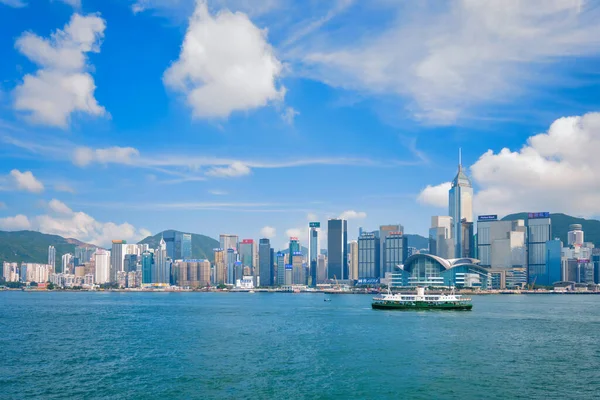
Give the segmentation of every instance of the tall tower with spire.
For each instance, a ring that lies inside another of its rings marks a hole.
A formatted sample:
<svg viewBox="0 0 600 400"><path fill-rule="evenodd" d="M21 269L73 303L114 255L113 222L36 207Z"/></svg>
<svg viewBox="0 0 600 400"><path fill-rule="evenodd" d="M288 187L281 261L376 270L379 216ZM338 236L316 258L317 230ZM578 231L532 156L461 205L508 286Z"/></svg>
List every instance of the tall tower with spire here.
<svg viewBox="0 0 600 400"><path fill-rule="evenodd" d="M449 214L452 218L452 234L455 245L455 256L459 258L463 257L464 240L462 232L462 222L473 222L473 190L471 182L463 170L461 155L461 149L459 149L459 156L458 171L453 181L449 194Z"/></svg>

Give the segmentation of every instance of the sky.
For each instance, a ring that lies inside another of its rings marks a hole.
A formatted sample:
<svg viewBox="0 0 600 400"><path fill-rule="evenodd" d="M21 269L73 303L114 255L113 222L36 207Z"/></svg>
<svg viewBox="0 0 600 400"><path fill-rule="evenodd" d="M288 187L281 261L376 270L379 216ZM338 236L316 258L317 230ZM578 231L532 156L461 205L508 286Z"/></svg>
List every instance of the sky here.
<svg viewBox="0 0 600 400"><path fill-rule="evenodd" d="M384 224L402 223L406 232L426 235L432 215L448 215L448 187L457 170L459 147L463 164L474 184L474 214L505 214L524 211L562 212L590 218L600 216L600 11L599 0L459 0L453 1L347 0L0 0L0 230L38 230L105 246L113 239L137 240L169 228L217 237L221 233L236 233L242 238L271 238L275 247L283 247L290 236L307 237L308 221L321 221L325 235L327 218L348 218L350 240L357 238L359 226L371 231Z"/></svg>

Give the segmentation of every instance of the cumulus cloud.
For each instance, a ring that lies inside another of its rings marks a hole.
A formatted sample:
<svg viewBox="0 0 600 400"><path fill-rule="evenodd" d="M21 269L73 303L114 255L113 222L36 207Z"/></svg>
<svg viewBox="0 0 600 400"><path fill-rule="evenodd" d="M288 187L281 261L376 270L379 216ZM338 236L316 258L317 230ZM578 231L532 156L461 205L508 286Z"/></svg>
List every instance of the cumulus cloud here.
<svg viewBox="0 0 600 400"><path fill-rule="evenodd" d="M29 219L24 215L20 214L13 217L0 218L0 229L9 231L13 231L26 230L32 228Z"/></svg>
<svg viewBox="0 0 600 400"><path fill-rule="evenodd" d="M76 212L59 200L54 199L48 203L49 213L29 218L23 214L0 219L0 229L13 230L34 229L44 233L59 235L68 238L73 238L100 246L108 247L112 239L122 239L134 242L138 241L150 235L149 231L145 229L139 229L128 223L100 222L84 212Z"/></svg>
<svg viewBox="0 0 600 400"><path fill-rule="evenodd" d="M274 238L276 235L276 229L273 227L269 226L265 226L261 229L260 233L262 237L270 239Z"/></svg>
<svg viewBox="0 0 600 400"><path fill-rule="evenodd" d="M304 230L297 228L291 228L286 230L286 236L289 237L293 237L302 238L306 237L304 234Z"/></svg>
<svg viewBox="0 0 600 400"><path fill-rule="evenodd" d="M445 182L435 186L427 185L427 187L421 191L417 198L417 201L422 204L429 205L442 208L448 208L449 195L449 191L451 188L451 182Z"/></svg>
<svg viewBox="0 0 600 400"><path fill-rule="evenodd" d="M505 148L496 153L489 149L470 168L475 186L479 188L474 197L474 206L476 213L505 215L511 213L523 211L540 211L563 212L587 217L600 215L600 181L597 176L600 169L600 113L590 113L585 115L559 118L551 124L547 132L531 136L520 150L515 151ZM447 207L447 196L448 182L434 187L429 186L418 196L423 203Z"/></svg>
<svg viewBox="0 0 600 400"><path fill-rule="evenodd" d="M15 48L40 67L35 74L24 75L23 83L14 90L15 101L14 106L16 110L25 112L32 122L59 127L66 127L72 112L80 112L96 116L105 114L104 108L99 105L94 97L95 85L93 78L86 70L88 69L86 53L100 51L100 42L104 35L105 21L97 15L83 16L75 13L63 30L58 30L47 39L26 31L16 40Z"/></svg>
<svg viewBox="0 0 600 400"><path fill-rule="evenodd" d="M230 165L226 167L214 167L210 169L205 174L209 176L220 177L238 177L248 175L251 173L251 169L247 166L240 162L235 162Z"/></svg>
<svg viewBox="0 0 600 400"><path fill-rule="evenodd" d="M115 163L120 164L129 164L133 163L134 159L139 156L139 152L137 149L130 147L122 147L114 146L114 147L94 149L87 147L78 147L74 150L72 158L73 163L78 166L83 167L95 162L103 164Z"/></svg>
<svg viewBox="0 0 600 400"><path fill-rule="evenodd" d="M49 203L48 206L51 211L61 214L65 214L68 215L73 214L73 211L64 203L56 199L52 199Z"/></svg>
<svg viewBox="0 0 600 400"><path fill-rule="evenodd" d="M600 50L598 46L600 8L579 0L535 0L519 1L493 0L486 1L459 0L451 2L419 2L419 7L414 7L414 2L384 2L390 15L396 15L389 27L379 34L373 34L371 29L363 29L368 33L361 38L356 36L355 26L350 27L347 36L339 29L335 31L335 37L319 37L312 49L304 43L296 52L306 68L305 73L330 85L371 93L398 95L407 100L407 108L417 118L436 123L450 123L476 107L522 94L526 88L543 84L550 79L548 64L575 56L597 54Z"/></svg>
<svg viewBox="0 0 600 400"><path fill-rule="evenodd" d="M13 169L10 173L10 177L11 177L17 189L31 192L36 193L41 193L44 189L44 185L33 175L31 171L20 172L19 170Z"/></svg>
<svg viewBox="0 0 600 400"><path fill-rule="evenodd" d="M367 217L367 214L364 212L359 212L352 210L349 210L342 212L338 218L348 220L353 219L363 219Z"/></svg>
<svg viewBox="0 0 600 400"><path fill-rule="evenodd" d="M165 71L163 79L166 86L173 90L184 94L195 118L226 118L234 111L245 111L265 106L270 102L284 100L285 88L277 83L282 71L282 64L276 57L271 46L267 41L267 32L256 27L246 14L239 12L233 13L228 10L222 10L215 17L210 14L205 1L198 0L195 11L189 21L189 25L181 49L179 58Z"/></svg>

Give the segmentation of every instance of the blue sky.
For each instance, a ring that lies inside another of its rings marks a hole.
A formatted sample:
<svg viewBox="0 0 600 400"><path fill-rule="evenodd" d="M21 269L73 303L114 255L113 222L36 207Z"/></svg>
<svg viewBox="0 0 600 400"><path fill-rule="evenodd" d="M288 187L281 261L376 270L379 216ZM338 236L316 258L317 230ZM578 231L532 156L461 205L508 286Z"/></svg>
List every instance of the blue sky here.
<svg viewBox="0 0 600 400"><path fill-rule="evenodd" d="M308 220L347 216L352 238L360 225L372 230L381 224L402 223L407 232L426 234L431 215L447 215L447 185L455 173L459 146L475 185L475 213L499 213L547 210L591 217L600 215L600 203L597 154L600 150L600 51L599 2L570 0L534 1L375 1L209 0L0 0L0 230L36 229L105 245L113 238L135 239L170 228L216 236L220 233L235 233L247 238L271 237L278 247L290 236L305 236Z"/></svg>

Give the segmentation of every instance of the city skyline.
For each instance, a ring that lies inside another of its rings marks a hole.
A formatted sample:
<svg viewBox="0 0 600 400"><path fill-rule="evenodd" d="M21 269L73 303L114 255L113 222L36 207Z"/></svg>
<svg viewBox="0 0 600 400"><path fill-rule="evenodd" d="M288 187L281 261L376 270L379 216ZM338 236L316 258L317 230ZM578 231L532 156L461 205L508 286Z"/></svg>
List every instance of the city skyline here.
<svg viewBox="0 0 600 400"><path fill-rule="evenodd" d="M345 218L352 238L360 225L369 232L384 224L402 224L407 232L428 236L431 215L445 215L447 194L456 170L456 151L462 147L462 161L474 187L474 215L544 210L588 217L600 216L594 172L598 168L595 154L600 147L597 64L600 48L594 40L600 29L594 23L600 11L585 1L556 7L544 1L532 8L527 2L517 3L506 13L462 1L443 6L427 1L420 10L408 10L406 3L339 1L305 5L291 1L182 0L175 5L156 0L113 2L83 0L74 8L62 1L0 1L0 51L4 55L0 71L0 192L0 230L37 230L107 247L115 237L134 242L169 228L216 237L223 232L236 232L241 238L269 238L278 249L292 236L307 237L306 222ZM198 49L185 43L207 43L197 27L206 26L222 40L206 48L216 56L198 60L199 69L185 61L198 56ZM265 78L241 92L248 76L229 82L219 72L231 64ZM72 93L51 83L80 77L82 102ZM236 33L252 39L245 53L220 31ZM281 188L283 182L312 189L291 194ZM472 31L480 32L481 44L465 40ZM472 49L493 49L491 59ZM502 19L499 27L489 22L489 15ZM205 102L206 92L222 102ZM363 64L366 58L380 61L372 66ZM395 41L397 34L411 40Z"/></svg>

